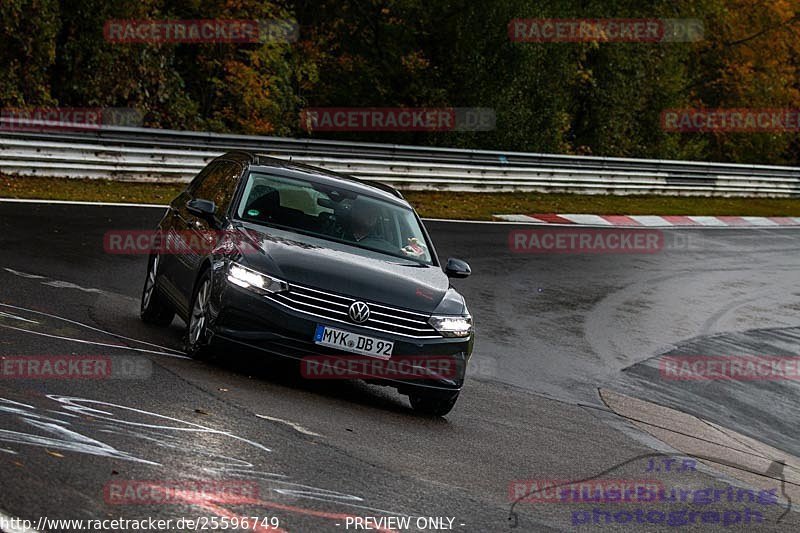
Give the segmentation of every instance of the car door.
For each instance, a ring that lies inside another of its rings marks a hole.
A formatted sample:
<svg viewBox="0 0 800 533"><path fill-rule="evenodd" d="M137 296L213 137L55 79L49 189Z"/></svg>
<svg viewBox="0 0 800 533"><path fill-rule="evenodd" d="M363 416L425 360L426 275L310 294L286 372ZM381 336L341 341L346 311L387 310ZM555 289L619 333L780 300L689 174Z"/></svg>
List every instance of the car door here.
<svg viewBox="0 0 800 533"><path fill-rule="evenodd" d="M182 237L186 244L176 256L174 276L175 285L180 292L188 309L195 281L200 267L219 237L219 232L227 221L229 207L243 170L242 165L234 161L218 160L209 165L208 172L188 189L186 201L175 206L177 215L186 229ZM215 213L216 223L212 223L205 219L189 213L185 203L195 199L203 199L213 201L216 207Z"/></svg>
<svg viewBox="0 0 800 533"><path fill-rule="evenodd" d="M179 257L181 250L179 244L190 230L187 218L186 204L192 197L190 191L196 189L206 178L217 165L217 162L212 162L201 170L192 180L185 190L171 202L167 213L159 226L162 241L161 248L162 252L159 261L159 285L174 304L179 314L183 315L187 312L186 308L187 304L186 298L178 288L178 281L185 270L183 258Z"/></svg>

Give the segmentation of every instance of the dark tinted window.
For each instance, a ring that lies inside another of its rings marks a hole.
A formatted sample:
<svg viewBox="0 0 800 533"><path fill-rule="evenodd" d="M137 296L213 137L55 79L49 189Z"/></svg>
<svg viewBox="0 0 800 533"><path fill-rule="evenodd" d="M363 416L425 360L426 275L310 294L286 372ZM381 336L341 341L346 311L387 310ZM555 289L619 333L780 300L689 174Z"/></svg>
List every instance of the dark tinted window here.
<svg viewBox="0 0 800 533"><path fill-rule="evenodd" d="M218 164L215 162L208 165L199 172L192 180L188 186L186 190L188 193L193 194L193 193L209 174L214 167Z"/></svg>
<svg viewBox="0 0 800 533"><path fill-rule="evenodd" d="M226 212L234 194L237 181L243 168L237 163L225 161L219 161L212 164L195 179L196 183L193 183L190 192L193 197L211 200L217 205L217 215Z"/></svg>

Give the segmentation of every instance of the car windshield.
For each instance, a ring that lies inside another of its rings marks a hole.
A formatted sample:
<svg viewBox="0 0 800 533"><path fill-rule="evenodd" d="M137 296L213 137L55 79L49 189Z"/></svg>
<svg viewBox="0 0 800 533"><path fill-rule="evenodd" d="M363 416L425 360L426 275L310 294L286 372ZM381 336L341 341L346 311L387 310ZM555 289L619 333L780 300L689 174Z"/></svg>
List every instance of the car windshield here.
<svg viewBox="0 0 800 533"><path fill-rule="evenodd" d="M351 245L355 247L430 265L433 259L428 244L413 210L374 197L356 193L350 190L293 178L253 172L248 177L242 197L237 209L238 219L262 225L276 227Z"/></svg>

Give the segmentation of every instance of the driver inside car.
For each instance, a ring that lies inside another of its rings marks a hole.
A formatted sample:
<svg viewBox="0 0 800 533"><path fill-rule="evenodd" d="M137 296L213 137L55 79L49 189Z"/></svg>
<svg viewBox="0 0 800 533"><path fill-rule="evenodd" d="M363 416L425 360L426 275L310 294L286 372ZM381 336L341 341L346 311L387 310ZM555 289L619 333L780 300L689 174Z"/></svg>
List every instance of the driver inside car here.
<svg viewBox="0 0 800 533"><path fill-rule="evenodd" d="M379 214L376 207L365 201L356 200L353 205L350 217L349 233L346 237L350 240L359 243L366 240L372 241L373 239L384 240L379 238L375 235Z"/></svg>
<svg viewBox="0 0 800 533"><path fill-rule="evenodd" d="M348 228L345 233L345 239L355 243L361 247L385 251L396 255L400 250L400 246L388 240L381 224L380 210L374 203L358 198L353 203L349 218Z"/></svg>

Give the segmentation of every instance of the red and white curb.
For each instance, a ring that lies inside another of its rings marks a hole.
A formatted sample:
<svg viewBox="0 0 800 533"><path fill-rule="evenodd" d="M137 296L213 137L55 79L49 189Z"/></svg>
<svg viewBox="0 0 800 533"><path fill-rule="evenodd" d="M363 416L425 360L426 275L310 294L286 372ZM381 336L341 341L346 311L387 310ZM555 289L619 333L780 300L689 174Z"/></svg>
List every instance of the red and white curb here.
<svg viewBox="0 0 800 533"><path fill-rule="evenodd" d="M536 224L578 225L593 226L632 227L764 227L787 226L800 226L800 217L763 217L741 216L663 216L641 215L602 215L580 214L532 214L530 215L494 215L494 220Z"/></svg>

